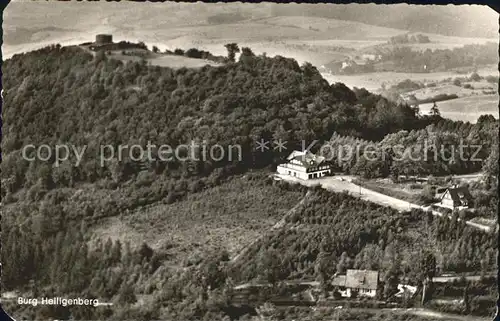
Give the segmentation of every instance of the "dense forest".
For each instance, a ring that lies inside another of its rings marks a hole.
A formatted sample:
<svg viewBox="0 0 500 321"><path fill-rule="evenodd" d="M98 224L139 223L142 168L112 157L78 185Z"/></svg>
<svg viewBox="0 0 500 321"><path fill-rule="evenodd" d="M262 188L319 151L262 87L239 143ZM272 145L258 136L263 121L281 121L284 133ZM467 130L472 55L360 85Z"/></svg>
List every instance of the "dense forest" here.
<svg viewBox="0 0 500 321"><path fill-rule="evenodd" d="M292 58L255 56L249 48L242 48L239 60L217 67L171 69L151 66L145 61L124 63L107 57L103 51L92 55L78 48L55 45L36 51L14 56L3 63L4 95L2 157L2 257L10 259L2 271L2 287L7 291L15 290L35 296L74 295L114 302L120 309L105 307L32 307L6 303L5 308L26 318L215 320L236 319L241 313L230 302L234 282L276 275L264 264L274 264L270 244L286 252L287 266L277 274L277 281L295 273L302 277L327 277L332 271L321 272L319 261L332 259L336 266L384 266L389 261L370 258L370 252L395 255L397 246L409 241L405 231L424 221L428 222L427 239L436 243L444 258L443 268L464 271L488 271L494 263L483 255L492 251L492 238L468 229L456 221L431 220L423 212L400 213L339 194L313 193L314 206L288 221L311 230L282 231L268 236L254 250L262 259L246 260L239 273L230 263L226 250L205 251L202 258L181 268L166 264L176 259L166 248L155 248L150 244L131 244L115 239L91 239L91 232L107 218L118 217L157 202L169 206L228 183L244 174L255 189L269 190L269 201L278 196L288 203L304 193L304 188L276 185L266 175L247 175L253 170L269 169L287 153L271 150L264 152L255 151L254 142L262 138L287 140L289 149L301 149L301 140L327 142L373 141L383 147L395 140L418 146L425 135L454 144L459 137L489 141L497 121L487 116L475 125L445 121L440 116L423 117L413 108L395 103L362 89L351 90L342 84L328 84L311 64L298 65ZM102 167L98 157L101 146L162 144L176 145L205 140L208 145L241 145L241 160L137 161L135 155L125 153L125 159L105 162ZM58 166L53 156L46 161L28 161L22 157L23 147L29 144L50 146L53 153L57 144L69 144L79 149L86 147L85 154L77 167L74 156ZM497 173L498 146L492 143L482 155L488 175L492 177ZM426 173L477 170L480 165L463 163L450 168L440 161L429 166ZM379 168L380 175L387 175L405 166L392 162ZM402 265L390 271L420 274L421 270ZM342 169L363 174L363 165L356 162ZM191 220L206 215L190 207ZM272 214L262 210L262 218Z"/></svg>

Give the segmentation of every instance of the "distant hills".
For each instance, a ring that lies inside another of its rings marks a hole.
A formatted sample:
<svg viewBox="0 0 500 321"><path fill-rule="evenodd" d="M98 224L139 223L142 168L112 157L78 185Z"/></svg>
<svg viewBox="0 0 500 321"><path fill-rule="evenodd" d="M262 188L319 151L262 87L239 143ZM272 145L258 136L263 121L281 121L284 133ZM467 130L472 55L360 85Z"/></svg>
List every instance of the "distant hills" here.
<svg viewBox="0 0 500 321"><path fill-rule="evenodd" d="M361 22L374 25L417 32L435 33L449 36L470 37L479 37L483 38L498 37L498 14L491 8L484 6L437 6L412 6L404 4L392 5L358 4L341 5L337 4L303 4L299 5L295 4L286 5L274 4L272 10L272 15L301 15L330 18Z"/></svg>

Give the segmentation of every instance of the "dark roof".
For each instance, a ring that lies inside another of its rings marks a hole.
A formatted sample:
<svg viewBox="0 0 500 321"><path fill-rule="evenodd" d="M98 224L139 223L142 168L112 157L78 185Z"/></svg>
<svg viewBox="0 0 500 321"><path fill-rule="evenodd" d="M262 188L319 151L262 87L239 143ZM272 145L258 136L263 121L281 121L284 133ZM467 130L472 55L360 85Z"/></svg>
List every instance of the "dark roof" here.
<svg viewBox="0 0 500 321"><path fill-rule="evenodd" d="M303 152L299 151L293 151L287 158L288 161L295 160L299 161L305 168L315 167L321 165L325 160L326 159L322 156L318 156L308 151Z"/></svg>
<svg viewBox="0 0 500 321"><path fill-rule="evenodd" d="M345 286L349 288L361 289L365 289L376 290L378 287L378 277L379 275L378 271L366 270L347 270Z"/></svg>
<svg viewBox="0 0 500 321"><path fill-rule="evenodd" d="M468 202L472 200L472 196L469 191L465 186L461 186L463 187L453 187L449 188L444 192L442 197L444 197L448 192L454 203L458 204L462 204L464 201Z"/></svg>

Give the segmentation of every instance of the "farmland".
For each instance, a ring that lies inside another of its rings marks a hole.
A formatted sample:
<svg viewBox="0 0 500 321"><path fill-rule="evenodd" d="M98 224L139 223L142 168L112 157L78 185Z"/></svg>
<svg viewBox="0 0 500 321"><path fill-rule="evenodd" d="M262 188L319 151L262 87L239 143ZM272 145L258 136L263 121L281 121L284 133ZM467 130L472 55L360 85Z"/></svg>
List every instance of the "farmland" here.
<svg viewBox="0 0 500 321"><path fill-rule="evenodd" d="M335 75L327 73L322 75L330 82L341 82L350 87L366 88L368 90L375 91L379 91L382 84L388 86L396 84L407 79L411 79L412 81L429 82L437 82L456 77L461 76L462 73L451 71L446 72L420 73L384 72L352 75ZM483 75L494 75L498 73L496 65L492 65L486 66L477 69L478 74Z"/></svg>

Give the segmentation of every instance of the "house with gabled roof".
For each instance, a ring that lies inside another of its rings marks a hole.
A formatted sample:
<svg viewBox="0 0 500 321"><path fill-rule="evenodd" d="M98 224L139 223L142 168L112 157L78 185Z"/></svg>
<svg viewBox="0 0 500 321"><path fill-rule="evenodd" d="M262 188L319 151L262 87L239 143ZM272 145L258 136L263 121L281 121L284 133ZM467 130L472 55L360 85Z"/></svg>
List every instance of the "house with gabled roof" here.
<svg viewBox="0 0 500 321"><path fill-rule="evenodd" d="M469 208L472 204L473 199L471 194L467 187L463 186L456 186L455 186L444 189L439 190L440 193L435 196L440 201L436 205L452 209L464 209Z"/></svg>
<svg viewBox="0 0 500 321"><path fill-rule="evenodd" d="M325 157L316 155L308 151L293 151L287 158L285 163L283 163L277 166L277 170L278 174L292 176L305 180L323 177L331 173L331 166L326 161Z"/></svg>

